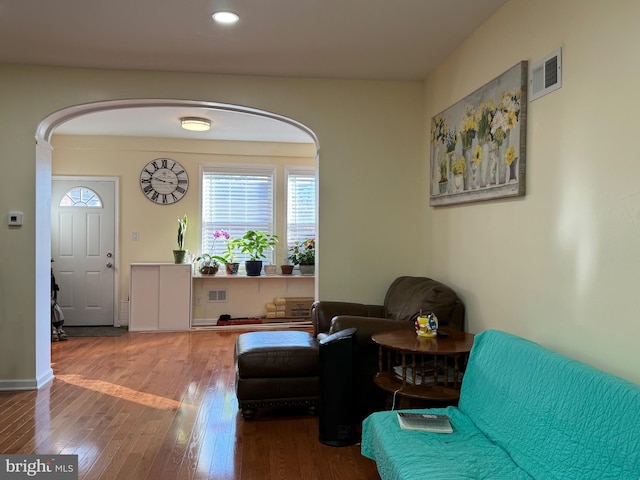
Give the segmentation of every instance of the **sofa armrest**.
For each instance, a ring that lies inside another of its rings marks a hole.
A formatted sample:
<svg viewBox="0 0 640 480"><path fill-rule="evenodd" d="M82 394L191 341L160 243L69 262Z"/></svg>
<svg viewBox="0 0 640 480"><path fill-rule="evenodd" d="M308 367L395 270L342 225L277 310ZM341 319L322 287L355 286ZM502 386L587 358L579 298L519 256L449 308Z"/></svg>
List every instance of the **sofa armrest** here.
<svg viewBox="0 0 640 480"><path fill-rule="evenodd" d="M370 305L348 302L322 301L316 301L312 306L311 313L311 317L314 328L314 334L316 337L321 333L329 333L333 317L340 315L351 315L369 317L383 317L384 307L380 305Z"/></svg>
<svg viewBox="0 0 640 480"><path fill-rule="evenodd" d="M334 317L331 323L330 333L334 333L349 328L356 328L358 338L370 342L371 336L378 332L390 330L407 329L415 329L414 325L410 322L402 322L390 319L374 317L347 315L339 315Z"/></svg>
<svg viewBox="0 0 640 480"><path fill-rule="evenodd" d="M349 328L356 328L356 343L361 361L370 363L373 358L373 365L377 366L378 346L372 341L371 336L376 333L384 331L403 329L415 329L414 325L410 322L403 322L384 318L359 316L339 315L332 320L330 333L334 333ZM369 360L365 360L368 356Z"/></svg>

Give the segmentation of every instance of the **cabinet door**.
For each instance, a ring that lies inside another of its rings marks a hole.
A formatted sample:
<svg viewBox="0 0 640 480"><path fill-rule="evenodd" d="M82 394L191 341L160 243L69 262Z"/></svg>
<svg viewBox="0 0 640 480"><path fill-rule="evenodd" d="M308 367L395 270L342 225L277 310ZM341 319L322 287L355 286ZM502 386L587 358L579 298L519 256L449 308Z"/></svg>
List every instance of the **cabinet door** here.
<svg viewBox="0 0 640 480"><path fill-rule="evenodd" d="M191 264L178 264L176 265L163 265L159 266L160 272L159 287L158 291L159 297L158 302L160 306L158 321L158 328L161 330L188 330L190 326L191 292Z"/></svg>
<svg viewBox="0 0 640 480"><path fill-rule="evenodd" d="M158 266L150 266L134 265L131 268L130 285L130 310L129 329L132 331L141 331L158 330L158 325L159 309L158 294L160 282L160 271Z"/></svg>

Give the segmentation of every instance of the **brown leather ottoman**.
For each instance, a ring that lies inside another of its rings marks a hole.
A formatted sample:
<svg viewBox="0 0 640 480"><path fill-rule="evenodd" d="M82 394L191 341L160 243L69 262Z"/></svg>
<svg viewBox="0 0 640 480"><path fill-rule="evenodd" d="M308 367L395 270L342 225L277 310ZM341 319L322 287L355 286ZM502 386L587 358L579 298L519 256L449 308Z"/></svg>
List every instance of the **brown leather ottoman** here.
<svg viewBox="0 0 640 480"><path fill-rule="evenodd" d="M241 413L246 420L254 417L257 408L273 406L307 406L310 413L315 413L318 405L319 385L319 357L317 340L309 333L298 331L265 331L244 333L238 336L235 347L236 381L236 393Z"/></svg>

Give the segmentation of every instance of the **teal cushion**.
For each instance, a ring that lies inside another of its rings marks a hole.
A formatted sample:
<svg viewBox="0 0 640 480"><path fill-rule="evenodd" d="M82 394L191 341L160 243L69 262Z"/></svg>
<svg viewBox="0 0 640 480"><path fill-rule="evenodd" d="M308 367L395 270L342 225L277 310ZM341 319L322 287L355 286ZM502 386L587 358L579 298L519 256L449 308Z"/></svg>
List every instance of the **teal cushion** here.
<svg viewBox="0 0 640 480"><path fill-rule="evenodd" d="M537 479L593 479L638 480L640 476L640 386L631 383L546 349L536 343L496 330L484 332L476 336L470 359L463 382L459 407L491 441L508 452L519 466Z"/></svg>
<svg viewBox="0 0 640 480"><path fill-rule="evenodd" d="M493 443L475 426L471 420L454 407L443 409L417 410L432 413L444 413L450 416L455 433L449 434L401 430L397 418L397 412L377 412L364 419L361 449L363 455L376 461L378 470L383 480L447 480L470 479L511 480L532 479L513 462L505 451Z"/></svg>

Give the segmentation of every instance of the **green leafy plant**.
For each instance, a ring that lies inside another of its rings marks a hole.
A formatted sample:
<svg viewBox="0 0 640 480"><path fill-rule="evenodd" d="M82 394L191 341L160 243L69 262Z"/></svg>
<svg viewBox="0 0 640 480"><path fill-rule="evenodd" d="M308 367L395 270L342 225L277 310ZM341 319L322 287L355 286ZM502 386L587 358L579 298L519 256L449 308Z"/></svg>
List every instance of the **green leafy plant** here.
<svg viewBox="0 0 640 480"><path fill-rule="evenodd" d="M272 248L278 243L279 239L277 235L267 233L257 230L248 230L240 239L236 239L234 243L241 252L249 255L249 260L254 261L266 258L266 251L271 248Z"/></svg>
<svg viewBox="0 0 640 480"><path fill-rule="evenodd" d="M238 247L238 239L227 239L225 246L226 250L222 255L224 259L225 263L234 263L237 257L236 250Z"/></svg>
<svg viewBox="0 0 640 480"><path fill-rule="evenodd" d="M184 238L187 227L188 219L186 213L182 218L178 218L178 229L177 236L178 250L184 250Z"/></svg>
<svg viewBox="0 0 640 480"><path fill-rule="evenodd" d="M315 265L315 238L308 238L304 240L295 242L289 250L290 254L288 260L295 265Z"/></svg>

